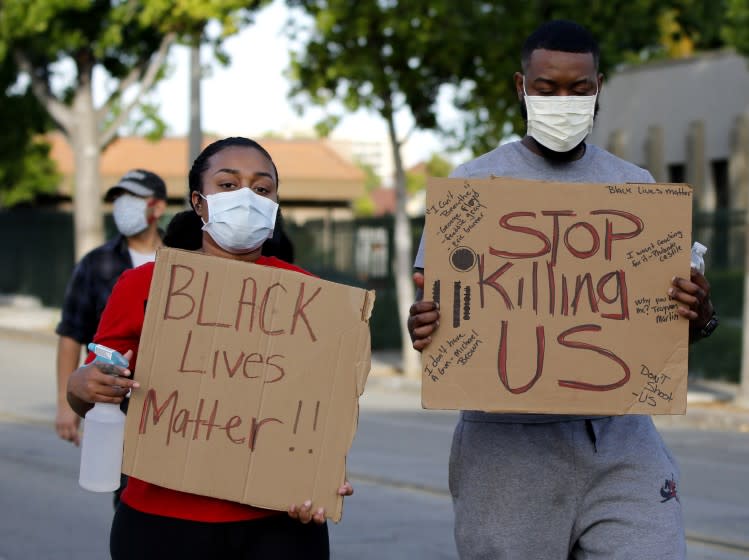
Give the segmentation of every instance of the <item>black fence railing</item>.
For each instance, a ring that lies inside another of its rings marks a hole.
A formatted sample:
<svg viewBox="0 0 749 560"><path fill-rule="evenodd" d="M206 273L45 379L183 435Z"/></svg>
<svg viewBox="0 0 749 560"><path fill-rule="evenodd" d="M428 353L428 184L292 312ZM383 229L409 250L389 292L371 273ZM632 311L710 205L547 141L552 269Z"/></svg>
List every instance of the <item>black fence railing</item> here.
<svg viewBox="0 0 749 560"><path fill-rule="evenodd" d="M300 227L287 222L287 232L295 247L295 263L325 279L378 291L371 322L373 349L399 348L401 323L398 319L393 268L393 217L381 217L344 221L322 220L308 222ZM45 209L0 210L0 234L4 240L0 250L0 293L33 295L49 306L60 306L74 262L72 215L67 212ZM722 316L737 323L743 312L743 268L745 241L745 213L741 211L720 211L711 213L699 213L694 216L693 238L707 246L706 265L716 306ZM413 253L417 249L424 219L412 219L411 226ZM107 232L113 234L112 217L106 216Z"/></svg>

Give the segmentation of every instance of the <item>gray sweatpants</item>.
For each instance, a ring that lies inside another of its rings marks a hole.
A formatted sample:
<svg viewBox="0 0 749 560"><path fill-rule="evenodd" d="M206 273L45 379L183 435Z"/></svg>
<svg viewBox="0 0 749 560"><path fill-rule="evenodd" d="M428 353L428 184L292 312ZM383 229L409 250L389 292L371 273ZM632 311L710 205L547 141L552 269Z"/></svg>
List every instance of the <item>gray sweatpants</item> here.
<svg viewBox="0 0 749 560"><path fill-rule="evenodd" d="M687 557L681 507L678 496L679 473L677 465L648 416L627 416L533 424L470 421L471 413L463 413L455 431L451 453L449 480L455 512L455 539L461 559L564 560L571 558L582 560L680 560Z"/></svg>

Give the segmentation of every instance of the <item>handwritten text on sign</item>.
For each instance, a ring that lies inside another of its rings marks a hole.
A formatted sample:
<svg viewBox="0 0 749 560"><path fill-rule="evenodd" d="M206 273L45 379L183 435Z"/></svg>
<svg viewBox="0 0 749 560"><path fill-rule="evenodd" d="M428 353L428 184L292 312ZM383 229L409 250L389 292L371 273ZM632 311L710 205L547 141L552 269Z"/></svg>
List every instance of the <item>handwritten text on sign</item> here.
<svg viewBox="0 0 749 560"><path fill-rule="evenodd" d="M686 382L686 321L680 319L666 292L673 275L688 276L691 217L691 189L683 185L595 185L547 183L505 179L431 181L427 190L425 284L426 296L440 303L441 326L423 356L424 402L428 408L456 408L505 411L577 413L665 413L682 411Z"/></svg>
<svg viewBox="0 0 749 560"><path fill-rule="evenodd" d="M132 397L128 418L125 465L128 473L166 487L277 509L309 499L328 510L333 519L340 517L340 500L335 493L345 474L345 458L356 422L357 404L369 366L368 320L373 298L372 293L324 281L299 273L172 250L160 251L151 290L136 371L142 388ZM329 426L351 426L351 430L330 431ZM174 465L176 473L162 467L164 460Z"/></svg>

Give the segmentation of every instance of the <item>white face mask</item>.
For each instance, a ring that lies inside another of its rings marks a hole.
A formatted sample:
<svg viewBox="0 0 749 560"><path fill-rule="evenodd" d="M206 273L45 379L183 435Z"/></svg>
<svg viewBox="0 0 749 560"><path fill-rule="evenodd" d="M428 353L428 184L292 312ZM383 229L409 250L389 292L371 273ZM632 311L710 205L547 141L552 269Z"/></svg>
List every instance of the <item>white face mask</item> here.
<svg viewBox="0 0 749 560"><path fill-rule="evenodd" d="M598 92L591 96L531 96L526 93L524 97L527 111L527 133L540 144L553 151L562 153L570 151L579 145L591 131L593 127L596 100ZM523 87L525 93L525 81Z"/></svg>
<svg viewBox="0 0 749 560"><path fill-rule="evenodd" d="M208 209L208 221L204 221L203 228L221 248L231 253L245 253L259 248L265 240L272 237L278 208L278 204L270 199L256 194L249 188L240 188L236 190L211 194L207 196L199 195L207 201Z"/></svg>
<svg viewBox="0 0 749 560"><path fill-rule="evenodd" d="M143 198L129 194L122 194L113 202L113 217L117 228L120 233L126 237L132 236L142 232L148 227L148 222L146 216L147 201Z"/></svg>

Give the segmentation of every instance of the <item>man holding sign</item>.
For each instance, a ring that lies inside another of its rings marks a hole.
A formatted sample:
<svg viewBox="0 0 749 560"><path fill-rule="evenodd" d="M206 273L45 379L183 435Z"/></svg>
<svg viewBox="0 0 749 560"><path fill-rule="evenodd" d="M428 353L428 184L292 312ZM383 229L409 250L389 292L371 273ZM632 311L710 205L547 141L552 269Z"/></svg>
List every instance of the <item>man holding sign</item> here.
<svg viewBox="0 0 749 560"><path fill-rule="evenodd" d="M683 520L678 494L679 469L647 415L611 416L507 413L503 414L464 410L456 427L450 459L450 487L454 505L456 545L462 558L627 558L680 559L686 556ZM528 131L522 141L506 144L454 170L452 178L471 179L495 176L566 183L655 183L650 173L584 141L593 125L603 75L598 72L599 46L587 30L572 21L551 21L538 28L525 42L521 56L522 72L515 75L515 84ZM709 335L716 323L707 280L693 269L689 279L675 277L666 295L676 304L673 320L689 320L689 342ZM415 263L418 300L411 308L408 326L416 350L429 349L440 322L440 308L432 301L423 301L425 249L423 237ZM523 297L521 281L516 298ZM619 290L621 302L628 297ZM531 232L518 226L515 231Z"/></svg>

